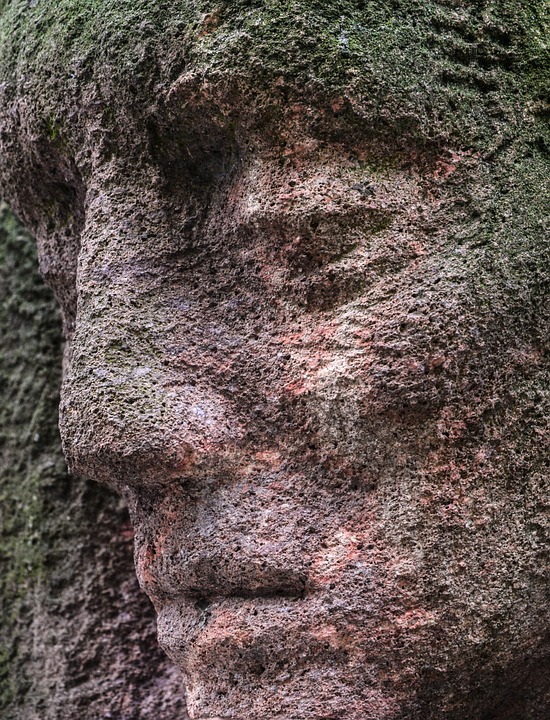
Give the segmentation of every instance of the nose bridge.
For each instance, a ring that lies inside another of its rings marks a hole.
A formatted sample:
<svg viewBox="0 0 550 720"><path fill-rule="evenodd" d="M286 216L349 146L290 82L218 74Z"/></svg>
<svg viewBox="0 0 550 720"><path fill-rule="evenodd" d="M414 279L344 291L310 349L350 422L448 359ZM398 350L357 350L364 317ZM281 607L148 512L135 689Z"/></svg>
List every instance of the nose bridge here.
<svg viewBox="0 0 550 720"><path fill-rule="evenodd" d="M154 277L155 257L160 252L159 245L163 234L161 208L148 213L131 191L117 187L107 192L98 192L92 196L88 205L77 270L77 328L75 338L75 358L78 357L78 350L93 345L96 351L112 356L112 360L120 362L131 357L133 365L139 364L141 355L144 359L152 355L150 344L154 329L159 327L158 299L159 289Z"/></svg>
<svg viewBox="0 0 550 720"><path fill-rule="evenodd" d="M61 429L66 455L73 472L110 481L109 473L116 460L154 453L154 446L160 444L159 429L163 404L162 384L153 349L154 322L150 297L132 281L141 243L145 252L145 233L153 229L145 227L144 211L135 204L132 189L124 186L106 187L93 186L88 196L77 273L77 319L71 341L70 357L62 392L61 415ZM146 419L149 439L146 442Z"/></svg>
<svg viewBox="0 0 550 720"><path fill-rule="evenodd" d="M172 331L172 320L162 299L167 290L163 280L159 258L167 233L163 210L159 202L147 201L132 188L115 187L96 191L89 199L77 273L78 307L68 366L62 392L61 413L61 432L66 456L73 473L116 485L161 481L185 470L195 454L216 435L216 427L225 426L226 407L206 388L194 388L192 393L186 390L186 378L174 384L166 351L166 339Z"/></svg>

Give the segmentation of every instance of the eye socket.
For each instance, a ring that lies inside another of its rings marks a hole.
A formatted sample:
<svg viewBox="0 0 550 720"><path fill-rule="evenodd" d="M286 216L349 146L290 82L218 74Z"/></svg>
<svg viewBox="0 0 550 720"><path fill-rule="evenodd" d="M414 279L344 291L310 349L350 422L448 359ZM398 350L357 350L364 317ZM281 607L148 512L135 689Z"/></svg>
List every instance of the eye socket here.
<svg viewBox="0 0 550 720"><path fill-rule="evenodd" d="M313 272L334 261L344 256L354 249L358 241L351 229L353 229L351 224L338 216L334 218L328 217L324 218L314 217L309 222L298 228L291 238L282 246L279 253L282 260L287 264L292 274L300 274ZM340 230L345 223L346 231Z"/></svg>
<svg viewBox="0 0 550 720"><path fill-rule="evenodd" d="M199 123L191 115L183 115L173 120L149 121L148 130L149 152L167 181L179 183L183 182L197 187L215 185L228 174L235 165L239 154L236 140L230 128L222 126L204 119Z"/></svg>
<svg viewBox="0 0 550 720"><path fill-rule="evenodd" d="M240 225L240 233L246 233L246 241L254 247L254 253L264 266L272 269L268 274L270 286L290 304L311 310L329 310L354 299L363 291L367 282L377 275L376 266L384 233L392 223L392 216L389 211L358 208L333 212L319 208L314 212L306 210L303 215L289 215L276 211L252 215L246 224Z"/></svg>
<svg viewBox="0 0 550 720"><path fill-rule="evenodd" d="M387 211L358 208L348 210L328 211L319 208L315 211L305 210L302 216L290 216L282 210L255 214L240 226L257 243L259 238L264 238L269 241L263 243L263 251L271 260L283 264L293 277L304 276L324 268L328 270L330 265L344 259L358 246L368 244L373 237L384 231L391 225L392 215Z"/></svg>

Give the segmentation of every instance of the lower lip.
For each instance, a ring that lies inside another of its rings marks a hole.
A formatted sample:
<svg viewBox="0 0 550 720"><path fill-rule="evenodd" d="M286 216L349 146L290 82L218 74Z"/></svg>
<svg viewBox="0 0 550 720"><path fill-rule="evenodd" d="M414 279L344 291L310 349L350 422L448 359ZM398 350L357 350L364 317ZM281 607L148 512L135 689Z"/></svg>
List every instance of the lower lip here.
<svg viewBox="0 0 550 720"><path fill-rule="evenodd" d="M176 644L192 642L205 633L220 632L224 635L238 632L253 632L265 623L269 626L282 623L286 625L293 614L308 601L301 598L294 599L282 596L250 598L237 596L216 598L207 603L190 599L180 599L159 608L159 633L163 642L169 646L175 642L172 638L177 638ZM173 634L179 628L184 632Z"/></svg>
<svg viewBox="0 0 550 720"><path fill-rule="evenodd" d="M257 598L215 598L205 609L197 608L194 600L179 600L161 608L158 618L159 641L167 653L181 669L185 678L190 717L200 720L224 720L223 712L229 707L234 708L234 717L290 717L303 718L324 717L324 708L327 702L337 708L339 717L348 717L352 720L394 720L398 706L386 686L392 679L391 671L382 666L374 656L378 648L370 647L372 654L367 660L364 653L369 642L364 633L346 631L345 622L336 622L319 595L297 599L281 597ZM286 703L292 704L294 715L286 713ZM360 672L360 693L354 691Z"/></svg>
<svg viewBox="0 0 550 720"><path fill-rule="evenodd" d="M236 669L241 673L259 675L264 667L282 661L287 664L289 654L295 655L298 650L302 657L311 649L317 623L306 599L290 599L286 597L250 598L231 597L215 599L205 607L198 607L194 600L180 600L160 608L157 621L159 642L168 654L186 674L191 676L212 664L213 657L218 666Z"/></svg>

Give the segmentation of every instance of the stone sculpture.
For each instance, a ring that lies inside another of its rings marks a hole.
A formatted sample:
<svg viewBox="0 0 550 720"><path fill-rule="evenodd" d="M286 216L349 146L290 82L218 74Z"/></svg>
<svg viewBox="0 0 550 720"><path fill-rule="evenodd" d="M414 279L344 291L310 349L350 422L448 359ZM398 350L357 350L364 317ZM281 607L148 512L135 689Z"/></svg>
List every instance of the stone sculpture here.
<svg viewBox="0 0 550 720"><path fill-rule="evenodd" d="M399 719L542 720L549 715L548 590L548 240L543 231L547 174L544 116L543 3L515 2L496 7L452 2L336 3L180 3L84 4L65 0L53 10L12 1L3 9L2 32L12 34L1 54L2 192L38 238L41 268L63 308L68 341L60 420L65 453L72 472L114 486L128 501L135 529L137 577L157 608L160 643L184 672L191 718L395 720Z"/></svg>

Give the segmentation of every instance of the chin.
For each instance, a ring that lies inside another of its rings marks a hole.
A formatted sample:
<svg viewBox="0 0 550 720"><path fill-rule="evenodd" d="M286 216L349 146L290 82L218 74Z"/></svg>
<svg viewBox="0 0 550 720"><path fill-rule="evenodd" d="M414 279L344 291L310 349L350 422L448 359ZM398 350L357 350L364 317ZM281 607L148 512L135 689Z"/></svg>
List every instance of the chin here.
<svg viewBox="0 0 550 720"><path fill-rule="evenodd" d="M210 603L181 600L165 604L159 612L158 629L160 644L181 669L186 680L188 711L193 720L236 718L244 720L276 719L295 720L341 718L357 720L389 720L400 716L400 702L391 681L392 672L381 665L373 646L370 660L363 644L371 645L362 630L344 619L326 596L296 599L280 597L241 598L237 597L215 599Z"/></svg>

